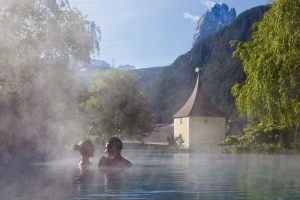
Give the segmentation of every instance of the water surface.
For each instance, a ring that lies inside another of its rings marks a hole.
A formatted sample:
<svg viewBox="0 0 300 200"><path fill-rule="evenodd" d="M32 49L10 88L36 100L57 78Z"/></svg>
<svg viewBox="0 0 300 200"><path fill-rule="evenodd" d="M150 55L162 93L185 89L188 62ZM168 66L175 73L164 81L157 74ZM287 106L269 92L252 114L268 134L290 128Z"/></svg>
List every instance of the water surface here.
<svg viewBox="0 0 300 200"><path fill-rule="evenodd" d="M253 155L231 154L200 154L178 153L164 153L157 151L126 151L123 155L134 163L134 167L122 173L103 173L97 169L97 158L92 159L93 165L87 174L81 175L77 165L77 158L62 159L58 161L42 163L27 164L17 170L8 170L2 176L0 183L0 200L11 199L18 200L28 199L33 200L44 199L80 199L84 200L119 199L178 199L182 200L203 199L284 199L300 199L300 185L299 156L283 155Z"/></svg>

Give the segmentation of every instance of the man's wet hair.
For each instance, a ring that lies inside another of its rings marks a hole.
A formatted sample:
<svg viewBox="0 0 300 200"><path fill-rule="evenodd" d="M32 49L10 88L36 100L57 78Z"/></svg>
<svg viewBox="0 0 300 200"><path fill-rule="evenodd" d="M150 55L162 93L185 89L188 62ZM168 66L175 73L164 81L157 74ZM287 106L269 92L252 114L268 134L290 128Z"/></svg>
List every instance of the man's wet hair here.
<svg viewBox="0 0 300 200"><path fill-rule="evenodd" d="M118 137L111 137L108 142L109 147L110 146L113 146L114 145L117 149L122 150L122 145L123 147L122 142Z"/></svg>

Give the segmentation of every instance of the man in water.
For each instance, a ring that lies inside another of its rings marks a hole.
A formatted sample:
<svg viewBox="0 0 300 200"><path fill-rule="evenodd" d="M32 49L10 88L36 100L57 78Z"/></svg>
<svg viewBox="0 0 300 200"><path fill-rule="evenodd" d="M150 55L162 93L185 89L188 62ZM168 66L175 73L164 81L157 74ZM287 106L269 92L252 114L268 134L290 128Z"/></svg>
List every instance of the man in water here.
<svg viewBox="0 0 300 200"><path fill-rule="evenodd" d="M132 163L126 159L122 157L121 153L122 147L122 142L119 138L115 137L113 137L109 139L109 140L106 144L105 148L106 148L105 152L107 153L107 157L101 157L98 166L100 168L112 168L110 167L117 168L128 168L132 166Z"/></svg>

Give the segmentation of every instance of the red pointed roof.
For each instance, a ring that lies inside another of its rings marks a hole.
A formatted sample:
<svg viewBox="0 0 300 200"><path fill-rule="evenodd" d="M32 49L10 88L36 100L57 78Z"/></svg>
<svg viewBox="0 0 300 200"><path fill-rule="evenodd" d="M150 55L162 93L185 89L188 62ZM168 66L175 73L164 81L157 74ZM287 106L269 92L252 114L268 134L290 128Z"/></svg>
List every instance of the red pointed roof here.
<svg viewBox="0 0 300 200"><path fill-rule="evenodd" d="M217 117L224 117L224 114L214 105L206 94L202 86L202 82L199 80L199 76L198 76L196 84L192 94L184 105L174 116L174 118L192 116L198 116Z"/></svg>

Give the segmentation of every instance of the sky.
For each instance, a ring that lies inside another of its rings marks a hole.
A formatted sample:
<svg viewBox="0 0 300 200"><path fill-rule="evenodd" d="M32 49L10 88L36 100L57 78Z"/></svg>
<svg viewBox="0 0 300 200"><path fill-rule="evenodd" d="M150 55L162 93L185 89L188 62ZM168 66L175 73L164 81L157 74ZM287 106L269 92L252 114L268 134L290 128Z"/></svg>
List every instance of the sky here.
<svg viewBox="0 0 300 200"><path fill-rule="evenodd" d="M70 6L78 8L87 19L95 22L101 28L101 34L100 55L93 58L104 60L116 67L120 65L133 65L139 68L165 66L169 65L179 56L185 53L191 49L193 37L199 17L204 14L215 3L226 3L231 8L235 8L238 16L242 12L253 7L260 5L266 5L269 0L207 0L69 0Z"/></svg>

